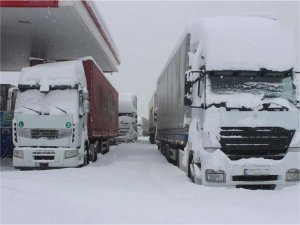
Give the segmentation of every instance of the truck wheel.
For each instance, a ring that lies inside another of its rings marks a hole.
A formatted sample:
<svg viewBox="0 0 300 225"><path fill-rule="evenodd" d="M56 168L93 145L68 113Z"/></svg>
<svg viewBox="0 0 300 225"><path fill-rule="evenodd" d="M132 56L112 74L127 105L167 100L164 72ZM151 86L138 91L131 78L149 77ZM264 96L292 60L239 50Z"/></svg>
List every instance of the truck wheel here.
<svg viewBox="0 0 300 225"><path fill-rule="evenodd" d="M108 140L107 142L106 149L106 153L108 153L110 149L110 145Z"/></svg>
<svg viewBox="0 0 300 225"><path fill-rule="evenodd" d="M152 135L151 134L149 139L151 140L149 140L151 144L152 144L156 143L154 141L154 136Z"/></svg>
<svg viewBox="0 0 300 225"><path fill-rule="evenodd" d="M170 157L170 149L169 144L166 144L165 147L165 156L168 162L171 163L172 163L172 161Z"/></svg>
<svg viewBox="0 0 300 225"><path fill-rule="evenodd" d="M194 184L195 183L195 179L194 168L193 157L193 153L191 153L189 154L188 167L188 176L191 180Z"/></svg>
<svg viewBox="0 0 300 225"><path fill-rule="evenodd" d="M98 146L98 142L94 143L96 144L90 144L89 147L90 157L90 161L95 162L97 161L97 157L98 149L97 150Z"/></svg>
<svg viewBox="0 0 300 225"><path fill-rule="evenodd" d="M174 165L179 167L180 166L179 159L179 154L180 150L178 147L175 152L175 159L173 163Z"/></svg>
<svg viewBox="0 0 300 225"><path fill-rule="evenodd" d="M89 164L89 151L88 147L89 149L88 144L85 144L84 155L84 159L83 166L85 166Z"/></svg>
<svg viewBox="0 0 300 225"><path fill-rule="evenodd" d="M159 148L163 156L164 155L166 154L166 144L165 146L164 142L160 141L162 142L159 142L160 146Z"/></svg>
<svg viewBox="0 0 300 225"><path fill-rule="evenodd" d="M196 177L195 174L195 167L197 166L194 162L193 158L193 154L191 154L189 158L188 169L188 176L191 180L193 183L201 185L202 184L202 180Z"/></svg>

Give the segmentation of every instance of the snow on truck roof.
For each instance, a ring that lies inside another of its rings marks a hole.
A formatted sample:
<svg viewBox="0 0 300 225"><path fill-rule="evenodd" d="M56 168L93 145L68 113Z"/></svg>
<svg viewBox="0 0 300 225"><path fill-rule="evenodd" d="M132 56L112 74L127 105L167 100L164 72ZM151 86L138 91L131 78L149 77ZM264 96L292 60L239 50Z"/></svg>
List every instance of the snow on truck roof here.
<svg viewBox="0 0 300 225"><path fill-rule="evenodd" d="M119 93L119 112L126 113L138 112L137 111L137 98L136 94L132 93Z"/></svg>
<svg viewBox="0 0 300 225"><path fill-rule="evenodd" d="M233 17L216 17L204 18L193 21L188 24L185 34L191 33L190 48L190 52L196 52L192 66L198 68L204 64L206 65L206 70L250 70L257 71L263 68L276 71L285 71L293 68L295 61L295 50L294 50L292 33L287 30L282 29L279 22L270 18L247 16L237 16Z"/></svg>
<svg viewBox="0 0 300 225"><path fill-rule="evenodd" d="M26 67L22 69L19 81L19 85L40 85L44 84L53 85L69 85L73 86L79 83L84 87L86 87L86 83L85 74L82 62L82 60L77 60L75 61L69 61L50 63L42 64L31 67Z"/></svg>

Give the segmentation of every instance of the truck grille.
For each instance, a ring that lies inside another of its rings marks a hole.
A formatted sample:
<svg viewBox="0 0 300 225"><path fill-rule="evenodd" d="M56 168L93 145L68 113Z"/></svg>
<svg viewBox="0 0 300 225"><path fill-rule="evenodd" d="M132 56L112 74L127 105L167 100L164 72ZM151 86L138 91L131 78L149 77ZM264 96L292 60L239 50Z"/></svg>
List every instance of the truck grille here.
<svg viewBox="0 0 300 225"><path fill-rule="evenodd" d="M254 175L250 176L234 176L232 177L232 181L269 181L278 180L278 176L276 175L265 175L255 176L257 175L253 176Z"/></svg>
<svg viewBox="0 0 300 225"><path fill-rule="evenodd" d="M232 160L239 160L237 159L256 157L256 158L261 157L268 159L273 159L278 160L282 159L285 155L295 132L295 130L288 130L283 128L277 127L258 127L254 128L246 127L222 127L220 133L220 140L221 150Z"/></svg>
<svg viewBox="0 0 300 225"><path fill-rule="evenodd" d="M34 156L34 160L54 160L54 156Z"/></svg>
<svg viewBox="0 0 300 225"><path fill-rule="evenodd" d="M35 151L33 152L33 156L34 160L54 160L55 156L55 152L53 151L49 151L45 150L47 151Z"/></svg>
<svg viewBox="0 0 300 225"><path fill-rule="evenodd" d="M120 129L119 130L119 136L123 136L127 134L129 132L129 128L122 128Z"/></svg>
<svg viewBox="0 0 300 225"><path fill-rule="evenodd" d="M59 138L59 131L55 129L31 129L31 137L35 139L42 138L55 139Z"/></svg>

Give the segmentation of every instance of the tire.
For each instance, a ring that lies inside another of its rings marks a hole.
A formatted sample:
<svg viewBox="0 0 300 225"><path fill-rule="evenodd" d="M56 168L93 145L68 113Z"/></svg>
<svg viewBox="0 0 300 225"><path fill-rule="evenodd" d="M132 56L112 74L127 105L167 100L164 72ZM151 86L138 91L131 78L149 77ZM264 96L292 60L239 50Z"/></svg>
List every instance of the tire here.
<svg viewBox="0 0 300 225"><path fill-rule="evenodd" d="M191 182L195 183L194 167L193 158L193 153L191 153L189 154L188 167L188 176L191 180Z"/></svg>
<svg viewBox="0 0 300 225"><path fill-rule="evenodd" d="M174 165L178 167L180 167L180 163L179 160L180 162L179 157L180 153L180 149L178 149L180 148L176 149L176 158L174 162Z"/></svg>
<svg viewBox="0 0 300 225"><path fill-rule="evenodd" d="M165 147L165 156L168 162L171 163L172 163L172 161L170 157L170 148L169 144L166 144Z"/></svg>
<svg viewBox="0 0 300 225"><path fill-rule="evenodd" d="M86 142L84 152L83 166L85 166L89 164L89 152L88 145Z"/></svg>
<svg viewBox="0 0 300 225"><path fill-rule="evenodd" d="M150 135L150 136L149 140L151 144L155 144L155 142L154 135Z"/></svg>
<svg viewBox="0 0 300 225"><path fill-rule="evenodd" d="M188 166L188 177L192 180L190 181L196 184L201 185L202 185L202 180L196 177L195 174L195 167L197 166L194 162L193 158L193 154L194 153L190 154Z"/></svg>
<svg viewBox="0 0 300 225"><path fill-rule="evenodd" d="M160 142L160 150L162 155L166 155L166 144L165 146L164 142Z"/></svg>
<svg viewBox="0 0 300 225"><path fill-rule="evenodd" d="M107 140L106 153L108 153L110 149L110 147L109 140L108 142Z"/></svg>
<svg viewBox="0 0 300 225"><path fill-rule="evenodd" d="M90 161L95 162L97 161L97 155L98 151L97 147L98 149L98 144L92 144L92 146L91 144L89 148L90 150Z"/></svg>

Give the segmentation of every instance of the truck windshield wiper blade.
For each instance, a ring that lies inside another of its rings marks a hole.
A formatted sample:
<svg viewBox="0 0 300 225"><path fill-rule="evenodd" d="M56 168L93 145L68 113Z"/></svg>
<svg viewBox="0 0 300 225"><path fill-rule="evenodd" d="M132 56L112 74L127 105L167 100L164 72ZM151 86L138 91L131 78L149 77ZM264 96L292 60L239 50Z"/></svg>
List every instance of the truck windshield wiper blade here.
<svg viewBox="0 0 300 225"><path fill-rule="evenodd" d="M54 107L60 110L66 114L68 113L64 110L56 106Z"/></svg>
<svg viewBox="0 0 300 225"><path fill-rule="evenodd" d="M22 107L33 111L40 115L41 115L41 112L28 107L22 106Z"/></svg>
<svg viewBox="0 0 300 225"><path fill-rule="evenodd" d="M207 106L207 108L212 107L210 106L215 106L217 108L223 107L227 110L226 111L236 110L243 111L252 111L252 109L250 108L244 107L246 106L236 107L227 107L226 103L224 102L220 102L222 103L213 103Z"/></svg>
<svg viewBox="0 0 300 225"><path fill-rule="evenodd" d="M272 102L268 103L264 103L262 104L263 108L258 111L262 111L264 110L268 111L273 111L275 109L280 109L284 110L289 111L289 108L280 104ZM270 107L271 103L272 104L279 106L276 108Z"/></svg>

